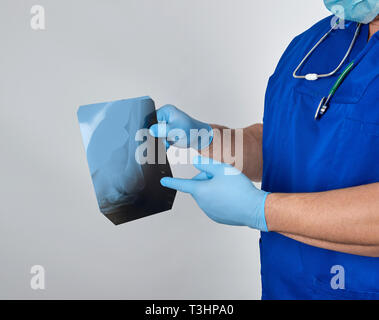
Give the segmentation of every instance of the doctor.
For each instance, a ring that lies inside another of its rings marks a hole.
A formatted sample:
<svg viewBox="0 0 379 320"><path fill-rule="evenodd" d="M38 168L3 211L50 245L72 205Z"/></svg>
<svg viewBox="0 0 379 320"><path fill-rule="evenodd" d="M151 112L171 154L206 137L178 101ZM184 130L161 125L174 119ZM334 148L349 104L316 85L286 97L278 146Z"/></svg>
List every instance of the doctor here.
<svg viewBox="0 0 379 320"><path fill-rule="evenodd" d="M204 212L216 222L232 225L248 226L262 231L260 243L261 255L262 299L379 299L379 31L379 0L323 0L328 9L344 20L337 20L335 16L326 18L295 38L284 53L274 73L269 79L265 102L263 124L256 124L243 129L243 170L237 174L227 174L225 169L233 167L217 157L208 164L201 156L195 165L200 173L192 179L163 178L161 182L164 186L191 194ZM211 132L225 127L199 122L170 104L158 110L158 121L167 123L167 129L179 128L188 133L187 138L177 141L176 146L187 147L193 146L189 133L190 129L206 129ZM215 153L217 136L208 145L200 147L200 153L206 152ZM151 128L152 134L171 140L159 124ZM262 181L262 191L256 188L251 181Z"/></svg>

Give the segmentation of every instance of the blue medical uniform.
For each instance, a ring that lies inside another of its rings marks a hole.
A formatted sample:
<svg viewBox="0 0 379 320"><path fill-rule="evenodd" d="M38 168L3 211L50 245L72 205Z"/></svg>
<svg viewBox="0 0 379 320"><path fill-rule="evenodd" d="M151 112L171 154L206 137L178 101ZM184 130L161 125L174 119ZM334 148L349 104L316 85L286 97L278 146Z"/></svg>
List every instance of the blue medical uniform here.
<svg viewBox="0 0 379 320"><path fill-rule="evenodd" d="M262 189L271 192L294 193L325 191L379 182L379 34L377 33L368 41L369 26L364 24L350 56L336 75L314 81L293 78L293 72L300 62L313 46L331 27L331 17L327 17L294 39L286 50L268 84L265 101L263 140L263 157L264 161ZM273 232L262 233L260 242L261 254L262 299L379 299L379 258L366 257L336 252L307 245ZM335 69L345 54L353 37L357 24L353 22L347 22L345 29L334 30L331 34L316 50L297 74L314 73L323 74ZM327 96L329 91L343 70L352 60L360 61L347 77L332 99L328 110L321 120L315 122L314 115L322 96ZM332 289L331 281L335 274L331 272L332 266L342 266L345 272L345 289Z"/></svg>

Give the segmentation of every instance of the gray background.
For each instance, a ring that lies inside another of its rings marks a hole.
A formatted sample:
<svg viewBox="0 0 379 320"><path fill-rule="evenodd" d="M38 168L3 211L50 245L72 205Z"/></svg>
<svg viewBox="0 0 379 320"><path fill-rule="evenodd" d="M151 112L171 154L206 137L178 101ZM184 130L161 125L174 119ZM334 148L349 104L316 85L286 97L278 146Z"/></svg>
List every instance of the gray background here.
<svg viewBox="0 0 379 320"><path fill-rule="evenodd" d="M259 299L260 295L258 232L249 229L218 225L207 218L188 195L178 194L172 211L116 227L99 213L86 161L76 117L77 107L82 104L149 95L156 101L157 106L168 103L174 104L201 120L233 127L242 127L261 121L265 88L267 81L283 51L292 38L328 14L321 0L123 0L79 0L40 0L30 1L0 0L0 144L1 148L0 185L0 298L84 298ZM30 288L30 267L36 264L44 265L46 272L46 291L35 291ZM33 31L30 26L30 8L35 4L44 5L46 12L46 31ZM173 166L174 176L190 177L197 172L192 168Z"/></svg>

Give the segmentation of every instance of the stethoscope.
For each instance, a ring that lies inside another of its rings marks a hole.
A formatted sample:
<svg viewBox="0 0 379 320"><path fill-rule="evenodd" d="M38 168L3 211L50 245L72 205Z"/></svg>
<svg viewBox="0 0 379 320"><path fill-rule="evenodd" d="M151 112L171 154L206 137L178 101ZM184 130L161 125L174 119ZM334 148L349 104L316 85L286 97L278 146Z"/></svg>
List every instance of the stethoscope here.
<svg viewBox="0 0 379 320"><path fill-rule="evenodd" d="M334 30L336 29L341 22L344 23L342 20L338 20L332 27L314 46L307 54L296 68L293 73L293 77L297 79L305 79L310 81L314 81L321 78L331 77L338 72L350 54L359 35L362 24L358 23L354 36L347 51L345 55L337 67L332 71L330 73L324 74L309 73L305 75L297 75L298 70L303 66L310 56L318 47L330 34ZM329 109L330 101L346 77L355 66L355 62L353 60L345 69L338 78L333 86L330 91L328 96L322 98L319 104L315 114L315 120L319 120L325 113Z"/></svg>

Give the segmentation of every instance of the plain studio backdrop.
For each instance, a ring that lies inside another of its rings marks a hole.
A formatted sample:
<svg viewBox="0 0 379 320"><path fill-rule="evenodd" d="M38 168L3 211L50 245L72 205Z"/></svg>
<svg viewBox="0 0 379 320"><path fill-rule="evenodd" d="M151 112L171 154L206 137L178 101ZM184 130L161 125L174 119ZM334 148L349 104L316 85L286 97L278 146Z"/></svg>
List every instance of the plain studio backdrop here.
<svg viewBox="0 0 379 320"><path fill-rule="evenodd" d="M321 0L112 0L48 0L28 1L0 0L0 135L1 155L0 178L0 298L40 298L187 299L260 299L259 232L251 229L219 225L208 219L190 196L178 193L173 210L116 227L99 212L82 144L76 112L79 105L149 95L155 100L157 107L168 103L176 105L198 119L231 127L242 127L262 121L265 87L281 55L293 37L300 33L328 14ZM31 28L31 6L41 4L45 9L46 29L37 31ZM32 265L42 265L45 270L45 290L33 290L30 285ZM190 177L197 173L192 167L174 165L174 176Z"/></svg>

